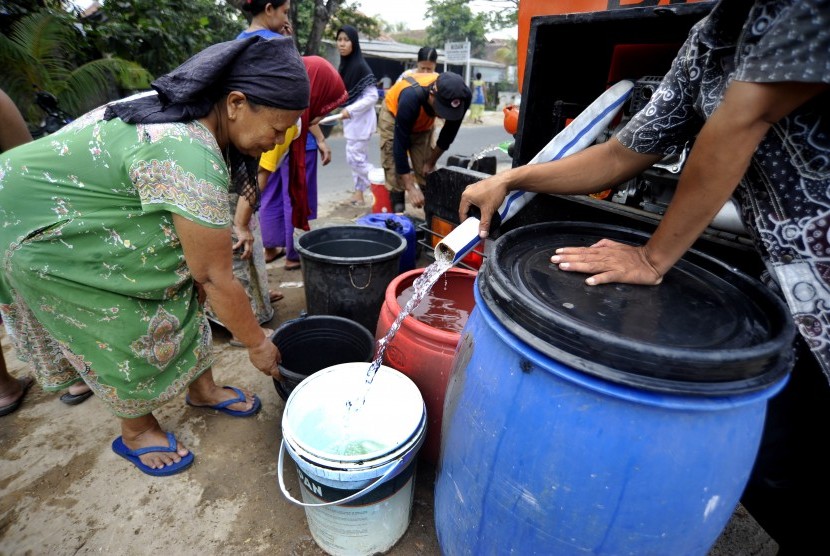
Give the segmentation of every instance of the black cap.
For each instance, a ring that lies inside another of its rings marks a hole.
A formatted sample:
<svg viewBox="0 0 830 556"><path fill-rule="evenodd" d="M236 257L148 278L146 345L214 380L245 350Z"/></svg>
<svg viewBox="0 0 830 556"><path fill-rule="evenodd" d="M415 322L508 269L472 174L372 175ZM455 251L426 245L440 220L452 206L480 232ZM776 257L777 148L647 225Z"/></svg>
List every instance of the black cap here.
<svg viewBox="0 0 830 556"><path fill-rule="evenodd" d="M444 72L439 75L433 88L434 100L434 109L437 115L446 120L462 120L470 104L472 96L472 92L464 82L463 78L457 74L450 72Z"/></svg>

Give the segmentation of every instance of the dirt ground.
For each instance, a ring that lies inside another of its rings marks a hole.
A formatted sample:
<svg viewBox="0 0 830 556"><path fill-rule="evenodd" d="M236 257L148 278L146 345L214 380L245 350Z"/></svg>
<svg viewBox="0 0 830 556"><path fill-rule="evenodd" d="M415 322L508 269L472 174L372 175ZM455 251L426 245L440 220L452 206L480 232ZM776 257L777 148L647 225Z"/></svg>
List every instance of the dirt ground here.
<svg viewBox="0 0 830 556"><path fill-rule="evenodd" d="M250 388L262 398L263 409L255 418L239 419L185 405L184 400L166 405L156 414L163 427L173 432L197 457L190 470L164 479L144 475L110 449L111 441L120 434L118 422L94 396L79 406L68 406L60 402L57 394L45 392L36 385L30 389L20 410L0 420L0 555L104 553L126 555L158 553L191 554L261 553L306 556L326 554L312 541L303 509L286 501L277 483L277 456L281 435L281 417L284 406L271 381L249 363L246 349L230 346L228 331L214 326L214 344L217 356L214 374L218 383ZM433 467L420 462L416 475L417 480L411 525L392 553L404 556L439 553L432 516ZM269 265L270 284L285 293L285 298L275 303L276 317L266 325L275 328L283 321L297 317L306 308L301 272L285 270L283 258ZM368 211L332 203L321 215L319 225L353 221ZM27 365L18 360L3 330L0 340L11 375L20 377L29 372ZM292 462L285 462L285 481L292 495L300 497Z"/></svg>
<svg viewBox="0 0 830 556"><path fill-rule="evenodd" d="M20 410L0 420L0 555L60 555L102 553L127 556L160 553L191 555L244 553L313 556L325 554L312 539L303 509L286 501L277 482L277 457L281 436L281 417L284 406L272 383L249 363L245 349L229 346L230 333L219 327L213 328L217 360L214 370L217 383L248 387L261 397L264 409L254 418L241 419L187 406L183 398L156 412L162 426L171 431L197 456L190 470L164 479L146 476L111 451L110 444L120 433L118 423L95 397L78 406L68 406L35 385L28 393ZM411 522L404 536L389 553L394 556L440 555L433 518L434 466L419 463ZM775 555L776 545L740 507L711 555ZM275 304L276 317L267 325L275 329L281 322L298 316L306 308L301 271L285 271L283 258L269 265L270 286L279 288L286 297ZM350 223L367 211L334 203L323 209L316 225ZM3 330L0 340L11 373L18 377L30 372L16 356ZM292 462L285 462L286 483L293 496L300 497Z"/></svg>

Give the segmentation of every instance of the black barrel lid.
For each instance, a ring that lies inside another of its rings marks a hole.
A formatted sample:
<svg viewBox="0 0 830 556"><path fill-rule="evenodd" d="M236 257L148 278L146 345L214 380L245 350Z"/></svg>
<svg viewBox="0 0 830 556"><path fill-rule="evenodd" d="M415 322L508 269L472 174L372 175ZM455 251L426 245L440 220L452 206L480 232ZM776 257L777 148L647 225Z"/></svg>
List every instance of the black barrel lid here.
<svg viewBox="0 0 830 556"><path fill-rule="evenodd" d="M694 395L726 395L758 391L780 380L791 369L795 329L785 303L762 283L702 253L691 250L667 273L659 287L618 284L586 286L586 274L562 271L548 260L558 247L590 245L603 238L640 246L650 237L645 233L620 227L582 222L554 222L525 226L506 233L495 242L492 253L481 270L477 284L484 301L497 319L523 342L564 365L607 380L649 390Z"/></svg>

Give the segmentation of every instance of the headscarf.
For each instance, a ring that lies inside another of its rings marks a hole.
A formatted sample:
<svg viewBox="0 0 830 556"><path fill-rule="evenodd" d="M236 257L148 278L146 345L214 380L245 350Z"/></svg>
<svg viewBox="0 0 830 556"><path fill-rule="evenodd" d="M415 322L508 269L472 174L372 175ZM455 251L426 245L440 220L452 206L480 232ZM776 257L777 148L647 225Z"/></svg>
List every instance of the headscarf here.
<svg viewBox="0 0 830 556"><path fill-rule="evenodd" d="M286 37L266 39L256 35L248 38L220 43L208 47L192 57L177 68L153 81L151 85L158 93L112 104L106 109L104 118L108 120L117 117L128 123L164 123L189 121L206 116L223 95L235 90L242 92L253 103L275 108L298 110L308 107L310 87L306 70L291 38ZM227 163L234 192L246 197L255 211L259 204L259 190L256 179L257 159L244 155L230 144L227 155Z"/></svg>
<svg viewBox="0 0 830 556"><path fill-rule="evenodd" d="M363 57L359 41L358 31L353 27L349 25L344 25L337 31L336 37L342 32L346 34L350 40L352 45L352 53L348 56L341 56L339 68L339 73L342 78L348 92L348 101L344 104L347 106L356 101L367 87L376 87L376 79L370 67Z"/></svg>
<svg viewBox="0 0 830 556"><path fill-rule="evenodd" d="M111 104L106 110L105 119L119 118L128 123L164 123L190 121L205 116L223 95L234 90L242 92L254 103L266 106L291 110L305 109L308 105L309 83L304 66L291 38L287 37L265 39L259 36L219 43L208 47L195 55L175 69L152 82L152 86L159 94Z"/></svg>
<svg viewBox="0 0 830 556"><path fill-rule="evenodd" d="M317 56L305 56L301 59L305 65L310 83L310 95L309 106L301 115L301 130L299 136L292 142L289 159L289 191L292 207L292 225L298 229L309 230L308 218L311 213L308 203L305 157L306 142L311 121L327 114L345 102L348 96L344 83L336 69L324 58Z"/></svg>

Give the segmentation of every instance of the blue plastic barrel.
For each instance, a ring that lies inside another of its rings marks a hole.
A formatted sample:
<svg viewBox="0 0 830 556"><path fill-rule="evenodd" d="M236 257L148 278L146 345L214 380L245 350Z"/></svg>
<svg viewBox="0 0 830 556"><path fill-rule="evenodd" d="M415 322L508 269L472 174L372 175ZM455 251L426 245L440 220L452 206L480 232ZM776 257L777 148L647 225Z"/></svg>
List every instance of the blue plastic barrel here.
<svg viewBox="0 0 830 556"><path fill-rule="evenodd" d="M589 245L603 237L639 244L647 238L638 232L598 224L555 223L530 226L511 231L499 238L475 283L475 306L462 333L445 399L441 448L435 492L435 522L442 553L447 556L470 554L603 554L706 555L732 515L749 477L760 443L768 399L784 387L790 368L794 328L784 304L761 284L701 254L691 252L655 287L621 285L585 286L584 275L559 271L548 259L556 247Z"/></svg>
<svg viewBox="0 0 830 556"><path fill-rule="evenodd" d="M357 219L356 223L361 225L378 227L389 229L398 233L406 239L406 247L400 259L399 273L406 272L415 268L416 258L416 231L413 222L406 216L397 214L371 213Z"/></svg>

